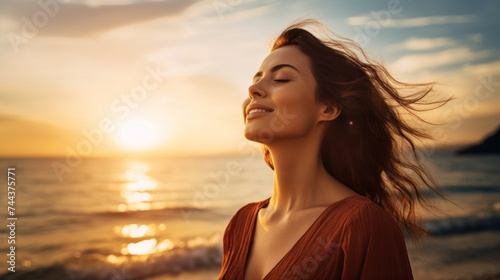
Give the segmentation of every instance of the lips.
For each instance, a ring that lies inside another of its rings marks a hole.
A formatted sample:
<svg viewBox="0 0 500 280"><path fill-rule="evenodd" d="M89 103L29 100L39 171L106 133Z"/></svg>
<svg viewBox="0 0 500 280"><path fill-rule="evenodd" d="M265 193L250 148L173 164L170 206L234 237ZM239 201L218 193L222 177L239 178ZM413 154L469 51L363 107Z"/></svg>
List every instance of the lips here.
<svg viewBox="0 0 500 280"><path fill-rule="evenodd" d="M249 111L247 115L252 115L250 114L261 112L263 113L270 112L270 111L262 109L253 109Z"/></svg>
<svg viewBox="0 0 500 280"><path fill-rule="evenodd" d="M271 108L260 104L255 104L255 103L247 106L246 111L246 115L247 117L254 114L263 113L267 113L275 111Z"/></svg>

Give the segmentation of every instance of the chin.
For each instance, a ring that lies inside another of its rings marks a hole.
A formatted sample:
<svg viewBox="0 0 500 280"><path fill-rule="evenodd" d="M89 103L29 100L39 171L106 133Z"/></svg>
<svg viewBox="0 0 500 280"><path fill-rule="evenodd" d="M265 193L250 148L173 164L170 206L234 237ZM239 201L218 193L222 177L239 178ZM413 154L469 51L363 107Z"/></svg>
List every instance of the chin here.
<svg viewBox="0 0 500 280"><path fill-rule="evenodd" d="M267 144L271 142L272 142L275 137L274 133L268 128L254 128L246 127L244 131L244 135L246 139L263 144Z"/></svg>

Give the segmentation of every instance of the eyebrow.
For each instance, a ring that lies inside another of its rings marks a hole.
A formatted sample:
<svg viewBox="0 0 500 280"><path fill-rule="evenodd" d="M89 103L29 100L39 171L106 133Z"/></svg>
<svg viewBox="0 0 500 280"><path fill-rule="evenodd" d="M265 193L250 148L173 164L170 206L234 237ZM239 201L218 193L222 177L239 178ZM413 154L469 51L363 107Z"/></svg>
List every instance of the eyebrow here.
<svg viewBox="0 0 500 280"><path fill-rule="evenodd" d="M288 64L280 64L273 66L270 71L272 73L273 73L283 68L288 67L293 69L299 73L301 72L298 69L292 65ZM256 73L253 78L254 79L263 75L263 73L264 72L260 71Z"/></svg>

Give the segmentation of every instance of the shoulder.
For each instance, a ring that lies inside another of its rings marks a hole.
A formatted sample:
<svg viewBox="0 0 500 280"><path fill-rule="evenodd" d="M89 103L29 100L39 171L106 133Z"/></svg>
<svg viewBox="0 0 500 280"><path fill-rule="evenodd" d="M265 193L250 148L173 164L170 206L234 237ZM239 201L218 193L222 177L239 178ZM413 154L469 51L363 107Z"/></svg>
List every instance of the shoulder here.
<svg viewBox="0 0 500 280"><path fill-rule="evenodd" d="M345 226L346 234L355 235L359 238L368 239L377 239L381 238L384 239L396 237L398 239L402 237L402 233L400 228L393 217L384 209L368 198L361 196L357 196L355 197L349 198L343 206L346 208Z"/></svg>
<svg viewBox="0 0 500 280"><path fill-rule="evenodd" d="M405 241L401 231L394 218L384 209L369 199L364 197L357 197L348 201L345 206L348 211L346 217L340 244L344 262L344 270L342 273L342 279L413 279L406 249Z"/></svg>
<svg viewBox="0 0 500 280"><path fill-rule="evenodd" d="M269 199L270 198L257 202L253 202L245 205L238 210L237 211L232 217L230 222L235 222L242 219L246 219L248 216L252 216L261 208L268 203Z"/></svg>
<svg viewBox="0 0 500 280"><path fill-rule="evenodd" d="M359 195L355 195L344 199L330 206L320 226L330 233L332 227L341 235L349 237L349 235L356 235L356 238L371 237L381 233L391 235L391 233L398 235L402 233L394 218L384 209L368 198Z"/></svg>
<svg viewBox="0 0 500 280"><path fill-rule="evenodd" d="M261 208L267 203L268 199L258 202L250 203L242 207L233 215L228 224L224 232L223 241L223 246L225 252L236 246L240 244L251 237L253 230L253 226L257 212Z"/></svg>
<svg viewBox="0 0 500 280"><path fill-rule="evenodd" d="M249 203L242 207L238 210L236 212L232 217L229 222L226 229L226 234L234 230L241 230L247 227L255 216L260 208L261 208L268 203L269 199L265 199L265 200L257 202Z"/></svg>
<svg viewBox="0 0 500 280"><path fill-rule="evenodd" d="M394 222L394 220L390 214L384 209L380 206L368 198L361 196L355 196L348 199L347 203L348 207L352 209L351 214L351 218L356 219L360 219L367 218L376 219L377 221Z"/></svg>

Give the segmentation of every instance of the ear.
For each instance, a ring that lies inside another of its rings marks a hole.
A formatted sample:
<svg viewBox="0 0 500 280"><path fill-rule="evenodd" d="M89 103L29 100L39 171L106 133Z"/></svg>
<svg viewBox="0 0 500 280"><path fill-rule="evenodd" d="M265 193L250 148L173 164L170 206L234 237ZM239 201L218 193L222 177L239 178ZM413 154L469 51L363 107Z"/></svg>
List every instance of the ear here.
<svg viewBox="0 0 500 280"><path fill-rule="evenodd" d="M340 115L341 111L339 107L335 105L331 104L323 104L320 106L321 110L319 118L320 121L331 121L335 119Z"/></svg>

